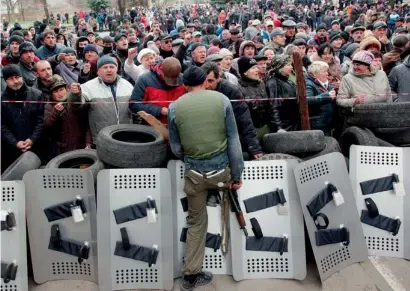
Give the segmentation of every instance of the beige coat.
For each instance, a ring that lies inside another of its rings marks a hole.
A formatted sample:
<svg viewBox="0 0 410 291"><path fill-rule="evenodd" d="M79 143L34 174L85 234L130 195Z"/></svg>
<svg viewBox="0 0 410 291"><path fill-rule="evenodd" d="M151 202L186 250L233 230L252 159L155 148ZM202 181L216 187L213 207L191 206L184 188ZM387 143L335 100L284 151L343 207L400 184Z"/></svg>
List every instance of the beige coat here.
<svg viewBox="0 0 410 291"><path fill-rule="evenodd" d="M360 95L365 95L364 104L375 103L392 102L391 90L388 79L385 73L372 67L370 75L354 75L352 67L349 72L349 73L342 78L337 97L336 102L339 106L349 108L354 107L356 98Z"/></svg>

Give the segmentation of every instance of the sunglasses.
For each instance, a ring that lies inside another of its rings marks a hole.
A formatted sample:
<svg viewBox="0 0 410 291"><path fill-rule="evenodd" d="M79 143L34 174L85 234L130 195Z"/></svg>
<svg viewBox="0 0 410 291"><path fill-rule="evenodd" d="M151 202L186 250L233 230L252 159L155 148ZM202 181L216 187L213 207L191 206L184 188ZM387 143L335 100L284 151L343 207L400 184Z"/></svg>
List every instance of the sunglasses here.
<svg viewBox="0 0 410 291"><path fill-rule="evenodd" d="M163 40L164 44L167 44L172 43L172 40Z"/></svg>

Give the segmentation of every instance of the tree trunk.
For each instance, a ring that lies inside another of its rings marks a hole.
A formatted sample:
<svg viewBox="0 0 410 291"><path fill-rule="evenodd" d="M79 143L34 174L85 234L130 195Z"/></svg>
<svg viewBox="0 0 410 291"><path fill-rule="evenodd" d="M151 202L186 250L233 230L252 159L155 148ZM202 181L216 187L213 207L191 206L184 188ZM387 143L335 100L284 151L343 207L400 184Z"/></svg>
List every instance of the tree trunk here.
<svg viewBox="0 0 410 291"><path fill-rule="evenodd" d="M308 102L306 96L306 83L304 75L303 68L302 57L298 51L293 51L292 55L293 59L293 65L296 76L297 92L296 91L299 110L301 121L301 130L310 130L310 126L308 106Z"/></svg>
<svg viewBox="0 0 410 291"><path fill-rule="evenodd" d="M125 12L125 0L118 0L118 5L121 16L123 16Z"/></svg>
<svg viewBox="0 0 410 291"><path fill-rule="evenodd" d="M45 15L48 21L50 18L49 13L47 0L43 0L43 6L45 14Z"/></svg>
<svg viewBox="0 0 410 291"><path fill-rule="evenodd" d="M24 6L23 0L20 0L19 3L20 9L20 13L23 20L24 21L26 21L25 17Z"/></svg>

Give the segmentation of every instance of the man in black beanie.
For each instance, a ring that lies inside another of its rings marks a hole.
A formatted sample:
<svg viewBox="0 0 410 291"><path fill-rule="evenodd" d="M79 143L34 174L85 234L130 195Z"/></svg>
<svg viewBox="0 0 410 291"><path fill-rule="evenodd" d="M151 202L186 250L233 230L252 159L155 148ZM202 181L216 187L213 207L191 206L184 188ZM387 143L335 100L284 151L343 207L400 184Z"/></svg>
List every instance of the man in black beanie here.
<svg viewBox="0 0 410 291"><path fill-rule="evenodd" d="M30 42L23 42L19 47L20 63L19 61L18 65L21 71L23 79L26 85L30 87L34 85L37 78L37 76L35 73L34 67L35 65L34 61L36 57L35 55L36 49L34 45Z"/></svg>
<svg viewBox="0 0 410 291"><path fill-rule="evenodd" d="M180 61L182 68L182 72L193 66L197 66L198 67L202 66L205 62L206 56L206 48L205 44L201 43L192 43L192 36L189 32L185 36L184 43L180 47L176 54L176 58ZM190 50L192 58L187 59L188 50Z"/></svg>
<svg viewBox="0 0 410 291"><path fill-rule="evenodd" d="M42 93L35 89L31 88L24 84L21 71L17 65L13 64L3 67L2 73L7 86L2 95L1 113L1 139L2 145L1 149L2 155L2 172L23 153L29 150L34 152L42 157L40 153L41 148L40 143L41 136L43 132L44 112L44 105L40 103L7 103L7 101L42 101Z"/></svg>
<svg viewBox="0 0 410 291"><path fill-rule="evenodd" d="M19 45L24 42L24 40L21 36L15 35L14 35L9 38L8 46L9 44L9 50L6 55L2 58L1 62L2 66L5 66L11 64L18 64L20 56L19 53Z"/></svg>
<svg viewBox="0 0 410 291"><path fill-rule="evenodd" d="M190 67L183 74L184 85L189 92L170 105L168 113L168 122L170 143L173 153L180 159L185 162L184 187L188 201L188 227L182 280L180 289L183 291L192 290L199 286L213 284L213 274L202 270L208 223L206 205L207 194L209 189L224 190L228 187L239 189L242 184L240 178L244 167L243 158L234 116L231 104L228 98L219 92L205 90L206 84L206 74L204 70L198 67Z"/></svg>

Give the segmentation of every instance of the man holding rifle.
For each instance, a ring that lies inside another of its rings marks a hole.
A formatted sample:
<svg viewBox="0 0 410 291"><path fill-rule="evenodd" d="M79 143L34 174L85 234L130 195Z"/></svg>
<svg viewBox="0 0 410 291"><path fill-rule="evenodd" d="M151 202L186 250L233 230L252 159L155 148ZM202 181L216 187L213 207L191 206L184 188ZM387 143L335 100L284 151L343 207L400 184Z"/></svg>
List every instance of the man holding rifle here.
<svg viewBox="0 0 410 291"><path fill-rule="evenodd" d="M174 154L185 162L185 183L184 190L187 195L188 203L188 227L183 275L181 286L182 291L190 291L200 286L213 283L213 275L209 272L202 271L202 267L205 250L205 241L208 223L206 206L207 192L211 189L221 190L227 187L238 190L242 184L240 179L244 166L240 143L235 120L231 104L227 97L216 91L206 90L206 74L204 70L198 67L191 67L185 71L183 77L184 85L188 93L181 97L169 106L168 117L169 135L171 148Z"/></svg>

